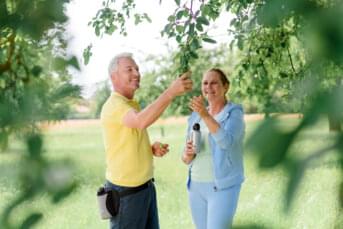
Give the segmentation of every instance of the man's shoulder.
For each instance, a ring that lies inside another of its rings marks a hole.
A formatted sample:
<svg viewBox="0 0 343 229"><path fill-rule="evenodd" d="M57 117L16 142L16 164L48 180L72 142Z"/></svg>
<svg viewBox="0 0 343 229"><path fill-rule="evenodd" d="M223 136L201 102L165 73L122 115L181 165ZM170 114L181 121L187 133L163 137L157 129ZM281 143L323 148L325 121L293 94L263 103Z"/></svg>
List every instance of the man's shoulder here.
<svg viewBox="0 0 343 229"><path fill-rule="evenodd" d="M109 119L113 120L118 118L122 118L123 115L129 110L133 108L127 100L123 99L119 96L111 95L106 101L103 105L101 111L101 119Z"/></svg>
<svg viewBox="0 0 343 229"><path fill-rule="evenodd" d="M107 99L104 104L103 107L105 107L111 109L120 109L120 107L125 106L129 105L128 104L128 102L121 97L119 96L114 95L116 94L111 94Z"/></svg>

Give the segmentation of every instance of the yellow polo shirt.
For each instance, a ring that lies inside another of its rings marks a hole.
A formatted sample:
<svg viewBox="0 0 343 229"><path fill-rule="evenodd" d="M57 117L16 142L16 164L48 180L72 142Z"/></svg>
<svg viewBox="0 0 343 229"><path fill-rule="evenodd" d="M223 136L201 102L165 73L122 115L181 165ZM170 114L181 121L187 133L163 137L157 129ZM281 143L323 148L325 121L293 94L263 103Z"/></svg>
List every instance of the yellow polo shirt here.
<svg viewBox="0 0 343 229"><path fill-rule="evenodd" d="M123 118L128 111L132 109L139 111L140 107L136 101L130 100L116 92L113 92L102 107L101 116L101 121L103 132L107 166L106 171L106 179L112 183L118 185L132 187L141 185L153 177L153 156L150 141L146 130L126 127L123 123Z"/></svg>

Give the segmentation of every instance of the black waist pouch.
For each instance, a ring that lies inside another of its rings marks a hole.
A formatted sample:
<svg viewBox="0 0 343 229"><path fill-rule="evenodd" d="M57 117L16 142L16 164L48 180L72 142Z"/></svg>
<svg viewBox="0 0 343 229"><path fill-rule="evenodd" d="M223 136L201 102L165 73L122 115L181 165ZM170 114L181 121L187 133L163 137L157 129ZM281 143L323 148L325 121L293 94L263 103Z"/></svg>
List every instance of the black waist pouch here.
<svg viewBox="0 0 343 229"><path fill-rule="evenodd" d="M124 190L120 192L110 189L110 190L103 188L105 187L100 187L97 193L97 198L100 215L101 219L109 219L116 216L118 214L120 206L120 198L129 195L136 193L148 187L150 183L154 180L152 179L142 185L141 185L137 187L129 187Z"/></svg>
<svg viewBox="0 0 343 229"><path fill-rule="evenodd" d="M114 190L107 190L103 187L102 187L98 189L97 195L98 205L101 219L109 219L116 216L118 214L120 205L120 195L118 191Z"/></svg>

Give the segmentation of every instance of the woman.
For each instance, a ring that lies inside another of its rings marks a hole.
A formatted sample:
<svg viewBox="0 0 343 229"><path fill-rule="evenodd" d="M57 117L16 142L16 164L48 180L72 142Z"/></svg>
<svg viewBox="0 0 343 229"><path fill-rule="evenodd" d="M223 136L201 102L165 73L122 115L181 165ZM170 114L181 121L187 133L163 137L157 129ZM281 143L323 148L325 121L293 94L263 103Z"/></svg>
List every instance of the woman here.
<svg viewBox="0 0 343 229"><path fill-rule="evenodd" d="M229 89L230 83L225 74L220 69L212 68L203 75L202 84L202 96L193 97L189 105L193 112L188 121L187 142L182 157L183 162L189 165L189 175L187 184L193 221L197 229L226 229L231 227L232 222L236 209L241 186L244 179L243 164L243 140L245 127L243 117L243 111L242 106L233 103L227 100L225 96ZM190 137L192 133L192 128L195 123L200 123L201 139L201 150L197 154ZM207 99L209 106L206 108L203 97Z"/></svg>

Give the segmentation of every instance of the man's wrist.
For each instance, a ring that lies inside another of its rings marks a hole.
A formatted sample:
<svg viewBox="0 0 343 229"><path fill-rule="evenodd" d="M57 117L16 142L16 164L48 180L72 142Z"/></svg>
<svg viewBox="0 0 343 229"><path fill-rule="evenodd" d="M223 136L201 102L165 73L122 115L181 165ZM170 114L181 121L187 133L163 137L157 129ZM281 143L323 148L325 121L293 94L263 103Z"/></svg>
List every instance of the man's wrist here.
<svg viewBox="0 0 343 229"><path fill-rule="evenodd" d="M168 99L173 100L175 96L171 93L169 87L165 92L165 93L168 98Z"/></svg>

